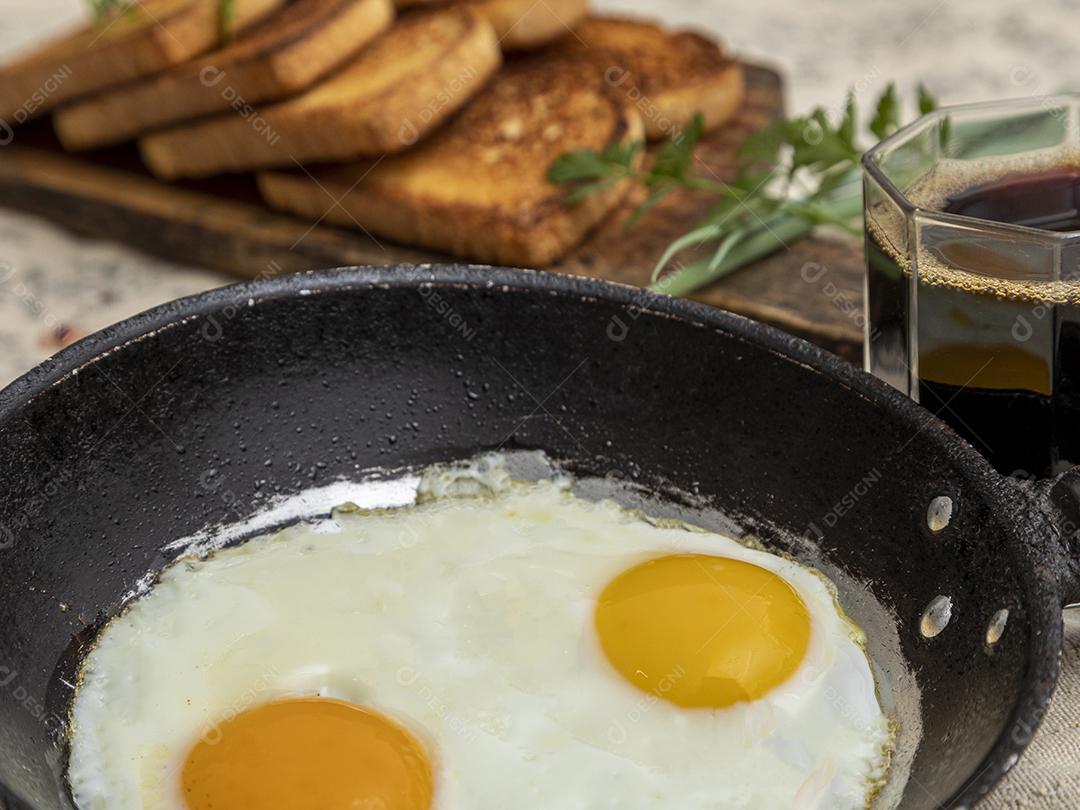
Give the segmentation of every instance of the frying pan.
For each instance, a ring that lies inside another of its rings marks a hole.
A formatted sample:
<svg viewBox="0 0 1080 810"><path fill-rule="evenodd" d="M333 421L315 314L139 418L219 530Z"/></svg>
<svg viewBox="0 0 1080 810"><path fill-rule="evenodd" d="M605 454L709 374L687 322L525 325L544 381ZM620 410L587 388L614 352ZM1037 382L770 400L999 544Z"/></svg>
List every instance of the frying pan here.
<svg viewBox="0 0 1080 810"><path fill-rule="evenodd" d="M1027 484L1001 477L967 444L925 411L870 376L796 338L726 312L634 289L570 277L501 269L442 266L336 270L242 284L170 303L95 334L38 367L0 393L0 729L0 779L14 807L47 810L69 806L63 776L65 723L73 673L95 632L140 578L170 561L162 548L176 538L240 520L280 498L328 482L472 456L481 450L540 450L578 476L618 481L661 500L729 518L767 543L816 563L842 583L846 606L867 629L882 688L899 715L911 768L900 803L906 808L965 807L977 801L1017 761L1047 707L1057 675L1064 603L1079 599L1076 475Z"/></svg>

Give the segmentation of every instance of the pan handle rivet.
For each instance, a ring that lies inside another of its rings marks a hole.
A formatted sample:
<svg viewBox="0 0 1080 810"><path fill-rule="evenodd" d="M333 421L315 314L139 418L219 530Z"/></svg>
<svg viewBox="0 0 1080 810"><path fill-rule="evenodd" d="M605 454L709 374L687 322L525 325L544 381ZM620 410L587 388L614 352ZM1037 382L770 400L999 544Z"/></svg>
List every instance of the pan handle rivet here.
<svg viewBox="0 0 1080 810"><path fill-rule="evenodd" d="M939 595L932 599L923 614L920 621L920 632L926 638L933 638L940 634L946 627L950 621L952 610L952 600L949 596Z"/></svg>
<svg viewBox="0 0 1080 810"><path fill-rule="evenodd" d="M1001 638L1005 630L1009 614L1009 610L1004 608L995 612L991 618L986 633L986 644L993 647Z"/></svg>
<svg viewBox="0 0 1080 810"><path fill-rule="evenodd" d="M927 524L931 532L936 534L942 531L949 525L953 512L953 500L948 496L941 495L933 498L928 506L926 516Z"/></svg>

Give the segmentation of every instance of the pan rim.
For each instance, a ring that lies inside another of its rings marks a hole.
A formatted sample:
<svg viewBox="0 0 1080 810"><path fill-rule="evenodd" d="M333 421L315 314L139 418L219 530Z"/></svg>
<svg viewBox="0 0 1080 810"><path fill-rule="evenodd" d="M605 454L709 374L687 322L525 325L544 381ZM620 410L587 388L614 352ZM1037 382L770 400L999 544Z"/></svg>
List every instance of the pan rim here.
<svg viewBox="0 0 1080 810"><path fill-rule="evenodd" d="M890 408L897 408L910 427L939 433L949 440L959 438L950 428L924 409L883 382L848 362L838 363L830 352L770 325L710 305L653 292L626 284L582 276L530 269L449 263L443 264L368 266L346 266L237 282L176 299L145 310L96 331L52 355L0 390L0 418L63 379L132 342L145 339L182 321L219 310L223 305L246 306L248 302L343 290L386 286L463 286L511 290L560 292L611 301L644 312L656 313L723 331L744 341L755 343L843 383L846 387L878 406L887 401ZM1000 478L979 453L961 441L969 462L989 472L988 482Z"/></svg>
<svg viewBox="0 0 1080 810"><path fill-rule="evenodd" d="M807 341L746 317L687 299L675 298L628 285L568 274L455 263L444 264L341 267L239 282L175 300L144 311L94 333L48 358L0 391L0 428L40 395L125 346L149 338L180 323L217 312L229 306L239 309L261 301L361 289L399 287L466 287L492 291L537 293L603 300L645 313L681 320L699 327L712 329L765 349L838 383L916 431L932 436L999 505L995 510L1013 538L1028 550L1021 523L1026 510L1013 508L1020 497L1017 486L993 470L988 461L936 417L882 381ZM1050 608L1033 615L1026 667L1008 723L967 783L938 806L965 808L984 797L1014 764L1043 718L1057 679L1063 627L1060 611L1055 622ZM1035 566L1030 576L1035 594L1047 594L1051 604L1060 603L1059 582L1045 566Z"/></svg>

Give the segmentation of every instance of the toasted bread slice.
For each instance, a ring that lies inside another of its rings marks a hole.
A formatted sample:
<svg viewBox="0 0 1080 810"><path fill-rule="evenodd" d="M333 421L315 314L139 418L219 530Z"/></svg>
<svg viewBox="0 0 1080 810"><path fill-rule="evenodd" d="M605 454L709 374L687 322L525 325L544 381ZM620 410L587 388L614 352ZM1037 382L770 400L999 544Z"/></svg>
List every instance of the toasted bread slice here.
<svg viewBox="0 0 1080 810"><path fill-rule="evenodd" d="M511 51L534 48L566 35L585 18L588 10L588 0L464 0L485 15L495 28L503 51ZM398 8L403 9L448 2L447 0L396 0Z"/></svg>
<svg viewBox="0 0 1080 810"><path fill-rule="evenodd" d="M221 38L220 0L141 0L130 10L106 22L88 27L47 44L0 68L0 117L11 123L19 123L77 97L160 71L189 59L212 48ZM264 18L284 4L284 0L235 0L227 31L237 32Z"/></svg>
<svg viewBox="0 0 1080 810"><path fill-rule="evenodd" d="M64 146L70 150L87 149L122 142L162 126L227 110L231 107L277 99L302 91L343 63L392 23L394 12L392 0L298 0L225 48L151 78L131 83L60 109L54 116L55 127Z"/></svg>
<svg viewBox="0 0 1080 810"><path fill-rule="evenodd" d="M501 46L505 51L510 51L534 48L570 34L573 28L585 18L588 10L588 0L475 0L471 5L485 15L493 25L498 35Z"/></svg>
<svg viewBox="0 0 1080 810"><path fill-rule="evenodd" d="M599 149L641 137L641 118L616 90L590 79L588 66L565 61L534 62L510 66L451 123L412 151L374 163L328 168L315 173L315 180L302 172L268 172L258 175L260 191L271 205L313 220L320 219L365 230L407 244L418 245L475 260L521 266L544 266L556 261L598 224L621 199L627 187L616 184L572 207L564 205L564 192L546 179L548 165L565 152L580 149Z"/></svg>
<svg viewBox="0 0 1080 810"><path fill-rule="evenodd" d="M608 83L622 91L637 107L643 118L647 137L652 140L667 137L681 128L699 111L709 129L730 121L741 105L746 91L741 67L714 41L691 31L668 31L648 22L610 17L591 17L575 28L574 34L550 46L549 50L562 54L576 54L592 61Z"/></svg>
<svg viewBox="0 0 1080 810"><path fill-rule="evenodd" d="M399 152L417 141L464 104L490 79L502 61L493 29L481 15L469 9L456 7L407 14L342 70L296 98L253 111L252 117L231 112L200 123L148 135L139 141L144 161L158 177L169 178L201 176L297 163L341 160Z"/></svg>

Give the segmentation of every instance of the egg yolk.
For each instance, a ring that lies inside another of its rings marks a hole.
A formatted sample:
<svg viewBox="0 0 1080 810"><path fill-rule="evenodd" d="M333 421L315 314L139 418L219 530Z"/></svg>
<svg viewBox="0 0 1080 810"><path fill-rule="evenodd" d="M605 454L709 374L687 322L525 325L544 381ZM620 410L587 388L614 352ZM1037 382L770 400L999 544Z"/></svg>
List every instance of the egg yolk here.
<svg viewBox="0 0 1080 810"><path fill-rule="evenodd" d="M678 554L650 560L622 572L605 587L595 609L595 622L601 647L614 668L637 688L683 707L726 707L740 701L754 701L791 676L805 656L810 636L810 617L801 596L783 579L767 569L742 561L700 554Z"/></svg>
<svg viewBox="0 0 1080 810"><path fill-rule="evenodd" d="M203 736L189 754L182 769L182 789L188 810L354 810L361 807L383 810L429 810L433 793L433 769L420 743L408 731L381 715L342 701L320 698L279 700L244 711L228 719Z"/></svg>

